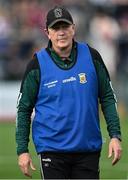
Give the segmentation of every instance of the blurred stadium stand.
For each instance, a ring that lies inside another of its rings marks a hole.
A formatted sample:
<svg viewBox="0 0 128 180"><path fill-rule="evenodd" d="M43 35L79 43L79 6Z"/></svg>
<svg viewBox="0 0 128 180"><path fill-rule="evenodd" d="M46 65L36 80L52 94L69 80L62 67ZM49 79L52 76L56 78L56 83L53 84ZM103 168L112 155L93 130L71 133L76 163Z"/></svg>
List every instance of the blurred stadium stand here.
<svg viewBox="0 0 128 180"><path fill-rule="evenodd" d="M26 65L31 59L33 55L36 51L42 47L46 47L47 43L47 39L44 33L46 12L52 7L56 5L63 5L69 9L73 16L75 21L76 27L76 39L91 44L95 48L99 50L110 73L119 101L119 107L121 112L128 111L128 80L127 82L128 74L128 0L59 0L19 0L21 1L13 0L0 0L0 119L7 119L7 117L14 117L16 113L16 103L18 95L19 90L20 82L24 73Z"/></svg>

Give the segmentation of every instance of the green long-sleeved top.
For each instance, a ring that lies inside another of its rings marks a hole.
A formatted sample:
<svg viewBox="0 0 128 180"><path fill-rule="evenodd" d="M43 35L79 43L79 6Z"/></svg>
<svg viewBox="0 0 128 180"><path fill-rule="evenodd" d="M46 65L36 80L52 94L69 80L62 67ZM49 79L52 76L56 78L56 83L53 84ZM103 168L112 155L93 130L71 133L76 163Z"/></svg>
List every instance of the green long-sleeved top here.
<svg viewBox="0 0 128 180"><path fill-rule="evenodd" d="M16 128L17 155L21 155L19 154L30 151L28 149L28 148L31 121L31 117L36 101L38 94L40 83L40 69L36 55L34 55L33 59L30 61L27 67L21 84L20 93L18 99L17 111ZM99 102L101 103L101 107L107 124L107 128L110 138L116 137L121 140L121 135L119 118L116 107L116 100L114 92L111 83L109 74L107 70L99 53L94 49L89 46L90 51L92 58L96 71L98 79L99 95ZM63 60L53 51L51 47L51 43L49 42L48 46L46 49L49 54L52 58L52 59L56 64L58 66L63 69L69 69L75 64L77 56L77 43L73 41L73 46L69 58Z"/></svg>

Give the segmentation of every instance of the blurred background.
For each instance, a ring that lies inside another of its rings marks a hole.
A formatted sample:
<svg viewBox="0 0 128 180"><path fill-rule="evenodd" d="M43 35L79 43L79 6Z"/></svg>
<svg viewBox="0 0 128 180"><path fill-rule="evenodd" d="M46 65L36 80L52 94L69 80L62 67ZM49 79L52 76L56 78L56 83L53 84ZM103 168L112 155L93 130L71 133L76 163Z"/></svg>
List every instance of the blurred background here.
<svg viewBox="0 0 128 180"><path fill-rule="evenodd" d="M17 160L15 146L15 126L16 104L22 78L27 64L31 59L35 52L41 48L47 46L47 38L44 33L45 23L45 19L47 11L56 5L63 5L70 11L74 19L76 26L76 40L86 42L99 51L109 71L118 101L118 108L121 120L123 140L122 145L124 149L123 157L118 166L112 167L110 162L107 158L107 147L109 140L104 120L100 122L103 130L104 145L101 160L101 179L128 179L128 156L127 149L128 145L127 141L128 137L127 133L128 125L128 46L128 0L19 0L21 1L13 0L0 0L0 179L23 179L25 178L21 173L17 165ZM30 144L30 148L34 157L35 164L38 166L38 159L34 151L34 147ZM38 170L34 175L35 180L36 179L40 178ZM103 119L102 114L101 115L101 119Z"/></svg>

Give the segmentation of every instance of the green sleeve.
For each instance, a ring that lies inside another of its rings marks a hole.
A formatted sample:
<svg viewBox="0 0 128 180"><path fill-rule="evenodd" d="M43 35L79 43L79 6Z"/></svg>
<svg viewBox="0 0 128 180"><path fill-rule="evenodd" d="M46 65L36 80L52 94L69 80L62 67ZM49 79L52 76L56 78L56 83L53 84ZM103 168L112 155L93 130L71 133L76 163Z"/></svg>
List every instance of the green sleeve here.
<svg viewBox="0 0 128 180"><path fill-rule="evenodd" d="M31 117L36 100L38 92L39 86L39 69L32 69L28 71L29 67L26 71L25 76L22 82L21 87L21 88L18 100L17 110L16 127L16 136L17 150L17 154L19 155L22 153L30 151L28 149L29 138L31 122Z"/></svg>
<svg viewBox="0 0 128 180"><path fill-rule="evenodd" d="M117 110L117 102L115 94L113 89L112 86L109 74L104 64L100 55L99 56L98 55L99 59L100 60L96 60L95 58L94 62L96 69L99 85L99 98L101 105L102 110L107 124L107 128L110 138L114 137L118 137L116 138L121 139L121 135L120 124L119 116Z"/></svg>

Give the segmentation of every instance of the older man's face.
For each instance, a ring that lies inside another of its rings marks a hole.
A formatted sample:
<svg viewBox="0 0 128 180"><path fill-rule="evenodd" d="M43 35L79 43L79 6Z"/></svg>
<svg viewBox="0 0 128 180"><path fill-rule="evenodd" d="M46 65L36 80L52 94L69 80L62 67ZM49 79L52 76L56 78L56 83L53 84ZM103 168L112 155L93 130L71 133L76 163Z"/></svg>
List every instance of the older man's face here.
<svg viewBox="0 0 128 180"><path fill-rule="evenodd" d="M48 37L52 42L53 48L65 49L66 48L72 45L72 41L74 37L75 31L75 25L73 24L71 25L67 23L63 22L59 22L57 23L53 26L54 27L48 28Z"/></svg>

